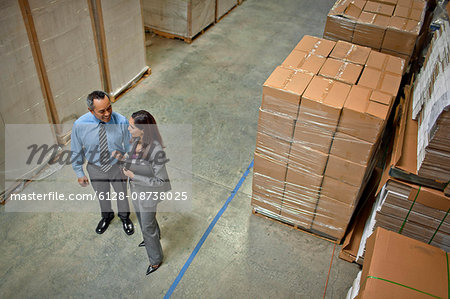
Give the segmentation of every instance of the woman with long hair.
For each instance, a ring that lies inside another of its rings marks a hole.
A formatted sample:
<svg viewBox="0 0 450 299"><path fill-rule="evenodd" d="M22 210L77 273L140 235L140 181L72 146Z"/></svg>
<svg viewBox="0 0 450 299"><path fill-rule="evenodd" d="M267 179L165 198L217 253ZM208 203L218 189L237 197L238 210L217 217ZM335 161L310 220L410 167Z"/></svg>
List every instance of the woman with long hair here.
<svg viewBox="0 0 450 299"><path fill-rule="evenodd" d="M147 275L157 270L161 264L163 259L163 253L160 241L160 229L156 217L156 207L161 197L161 193L169 191L171 187L165 164L168 161L163 150L163 142L154 117L148 112L144 110L134 112L129 120L129 125L128 129L131 135L132 146L127 158L124 161L123 173L129 178L130 192L132 200L141 229L144 240L137 246L141 247L145 246L150 263L147 270L146 275Z"/></svg>

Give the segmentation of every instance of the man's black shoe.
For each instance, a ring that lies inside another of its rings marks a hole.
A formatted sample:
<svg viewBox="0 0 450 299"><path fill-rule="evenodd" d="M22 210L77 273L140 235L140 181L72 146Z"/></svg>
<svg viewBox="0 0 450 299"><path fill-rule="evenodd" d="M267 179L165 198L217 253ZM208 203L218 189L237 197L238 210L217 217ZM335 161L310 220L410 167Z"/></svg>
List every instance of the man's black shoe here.
<svg viewBox="0 0 450 299"><path fill-rule="evenodd" d="M114 217L110 217L112 218L102 218L98 224L96 229L96 233L101 234L103 234L107 229L110 223Z"/></svg>
<svg viewBox="0 0 450 299"><path fill-rule="evenodd" d="M125 219L122 219L123 227L124 230L127 235L132 235L134 232L134 226L132 222L129 218Z"/></svg>

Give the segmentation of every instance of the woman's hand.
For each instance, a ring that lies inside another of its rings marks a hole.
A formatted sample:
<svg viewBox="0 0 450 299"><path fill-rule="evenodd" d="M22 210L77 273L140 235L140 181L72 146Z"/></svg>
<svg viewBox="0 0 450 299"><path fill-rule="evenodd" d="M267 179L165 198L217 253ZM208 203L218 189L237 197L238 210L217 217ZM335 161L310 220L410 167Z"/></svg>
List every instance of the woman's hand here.
<svg viewBox="0 0 450 299"><path fill-rule="evenodd" d="M134 173L133 172L129 170L124 168L123 171L124 174L131 179L135 178L134 177Z"/></svg>

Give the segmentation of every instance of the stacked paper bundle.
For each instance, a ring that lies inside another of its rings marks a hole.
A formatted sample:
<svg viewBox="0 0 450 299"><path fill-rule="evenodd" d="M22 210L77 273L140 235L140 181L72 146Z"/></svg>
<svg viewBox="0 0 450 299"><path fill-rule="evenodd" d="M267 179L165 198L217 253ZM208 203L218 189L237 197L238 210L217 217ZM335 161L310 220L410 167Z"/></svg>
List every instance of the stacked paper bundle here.
<svg viewBox="0 0 450 299"><path fill-rule="evenodd" d="M427 2L422 0L375 0L371 1L361 0L337 0L335 4L329 12L323 37L334 40L345 40L357 44L370 47L376 50L403 58L408 62L412 56L416 44L422 31L422 26L424 22L427 6Z"/></svg>
<svg viewBox="0 0 450 299"><path fill-rule="evenodd" d="M450 105L450 68L449 64L450 52L450 27L448 22L445 22L435 34L427 54L427 58L421 71L416 80L415 85L413 103L413 118L419 121L417 152L417 168L419 175L444 182L450 181L450 130L448 130L450 123L450 117L449 113Z"/></svg>
<svg viewBox="0 0 450 299"><path fill-rule="evenodd" d="M280 66L276 68L264 84L258 127L257 145L255 155L252 204L258 212L335 240L340 240L344 234L367 178L373 166L373 157L400 84L404 63L402 59L343 41L334 42L309 36L305 36Z"/></svg>
<svg viewBox="0 0 450 299"><path fill-rule="evenodd" d="M440 248L446 251L450 251L450 217L447 218L450 204L448 198L441 192L423 187L413 186L409 184L394 180L389 180L383 187L377 198L366 224L358 253L358 259L364 258L367 239L377 227L381 227L432 245Z"/></svg>

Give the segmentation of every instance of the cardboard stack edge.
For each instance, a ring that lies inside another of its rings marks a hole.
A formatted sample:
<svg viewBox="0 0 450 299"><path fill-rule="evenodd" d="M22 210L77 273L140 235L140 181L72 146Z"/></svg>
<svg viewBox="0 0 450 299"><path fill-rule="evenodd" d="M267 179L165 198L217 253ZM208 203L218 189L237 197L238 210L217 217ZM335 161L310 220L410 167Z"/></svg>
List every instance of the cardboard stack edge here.
<svg viewBox="0 0 450 299"><path fill-rule="evenodd" d="M395 133L391 153L387 159L383 174L372 197L368 198L366 204L358 214L343 244L340 257L350 262L354 261L360 264L365 263L366 241L377 227L381 227L432 245L450 252L450 219L448 215L450 211L450 200L443 190L434 189L411 181L406 181L405 178L421 178L417 171L417 158L418 122L412 119L411 94L411 87L407 85L405 89L405 98L401 98L397 110L400 111L398 122L395 127ZM403 178L396 178L394 170L399 170L408 175Z"/></svg>
<svg viewBox="0 0 450 299"><path fill-rule="evenodd" d="M450 42L450 27L449 22L443 21L439 30L435 31L434 35L427 53L425 61L416 79L413 93L412 114L413 119L418 120L417 166L417 171L421 176L447 183L450 179L450 135L448 129L450 125L450 68L449 64Z"/></svg>
<svg viewBox="0 0 450 299"><path fill-rule="evenodd" d="M340 242L374 165L373 157L379 146L380 138L399 88L404 66L403 59L343 41L337 42L305 35L280 66L275 69L264 84L258 126L254 168L252 204L256 212L332 240Z"/></svg>

